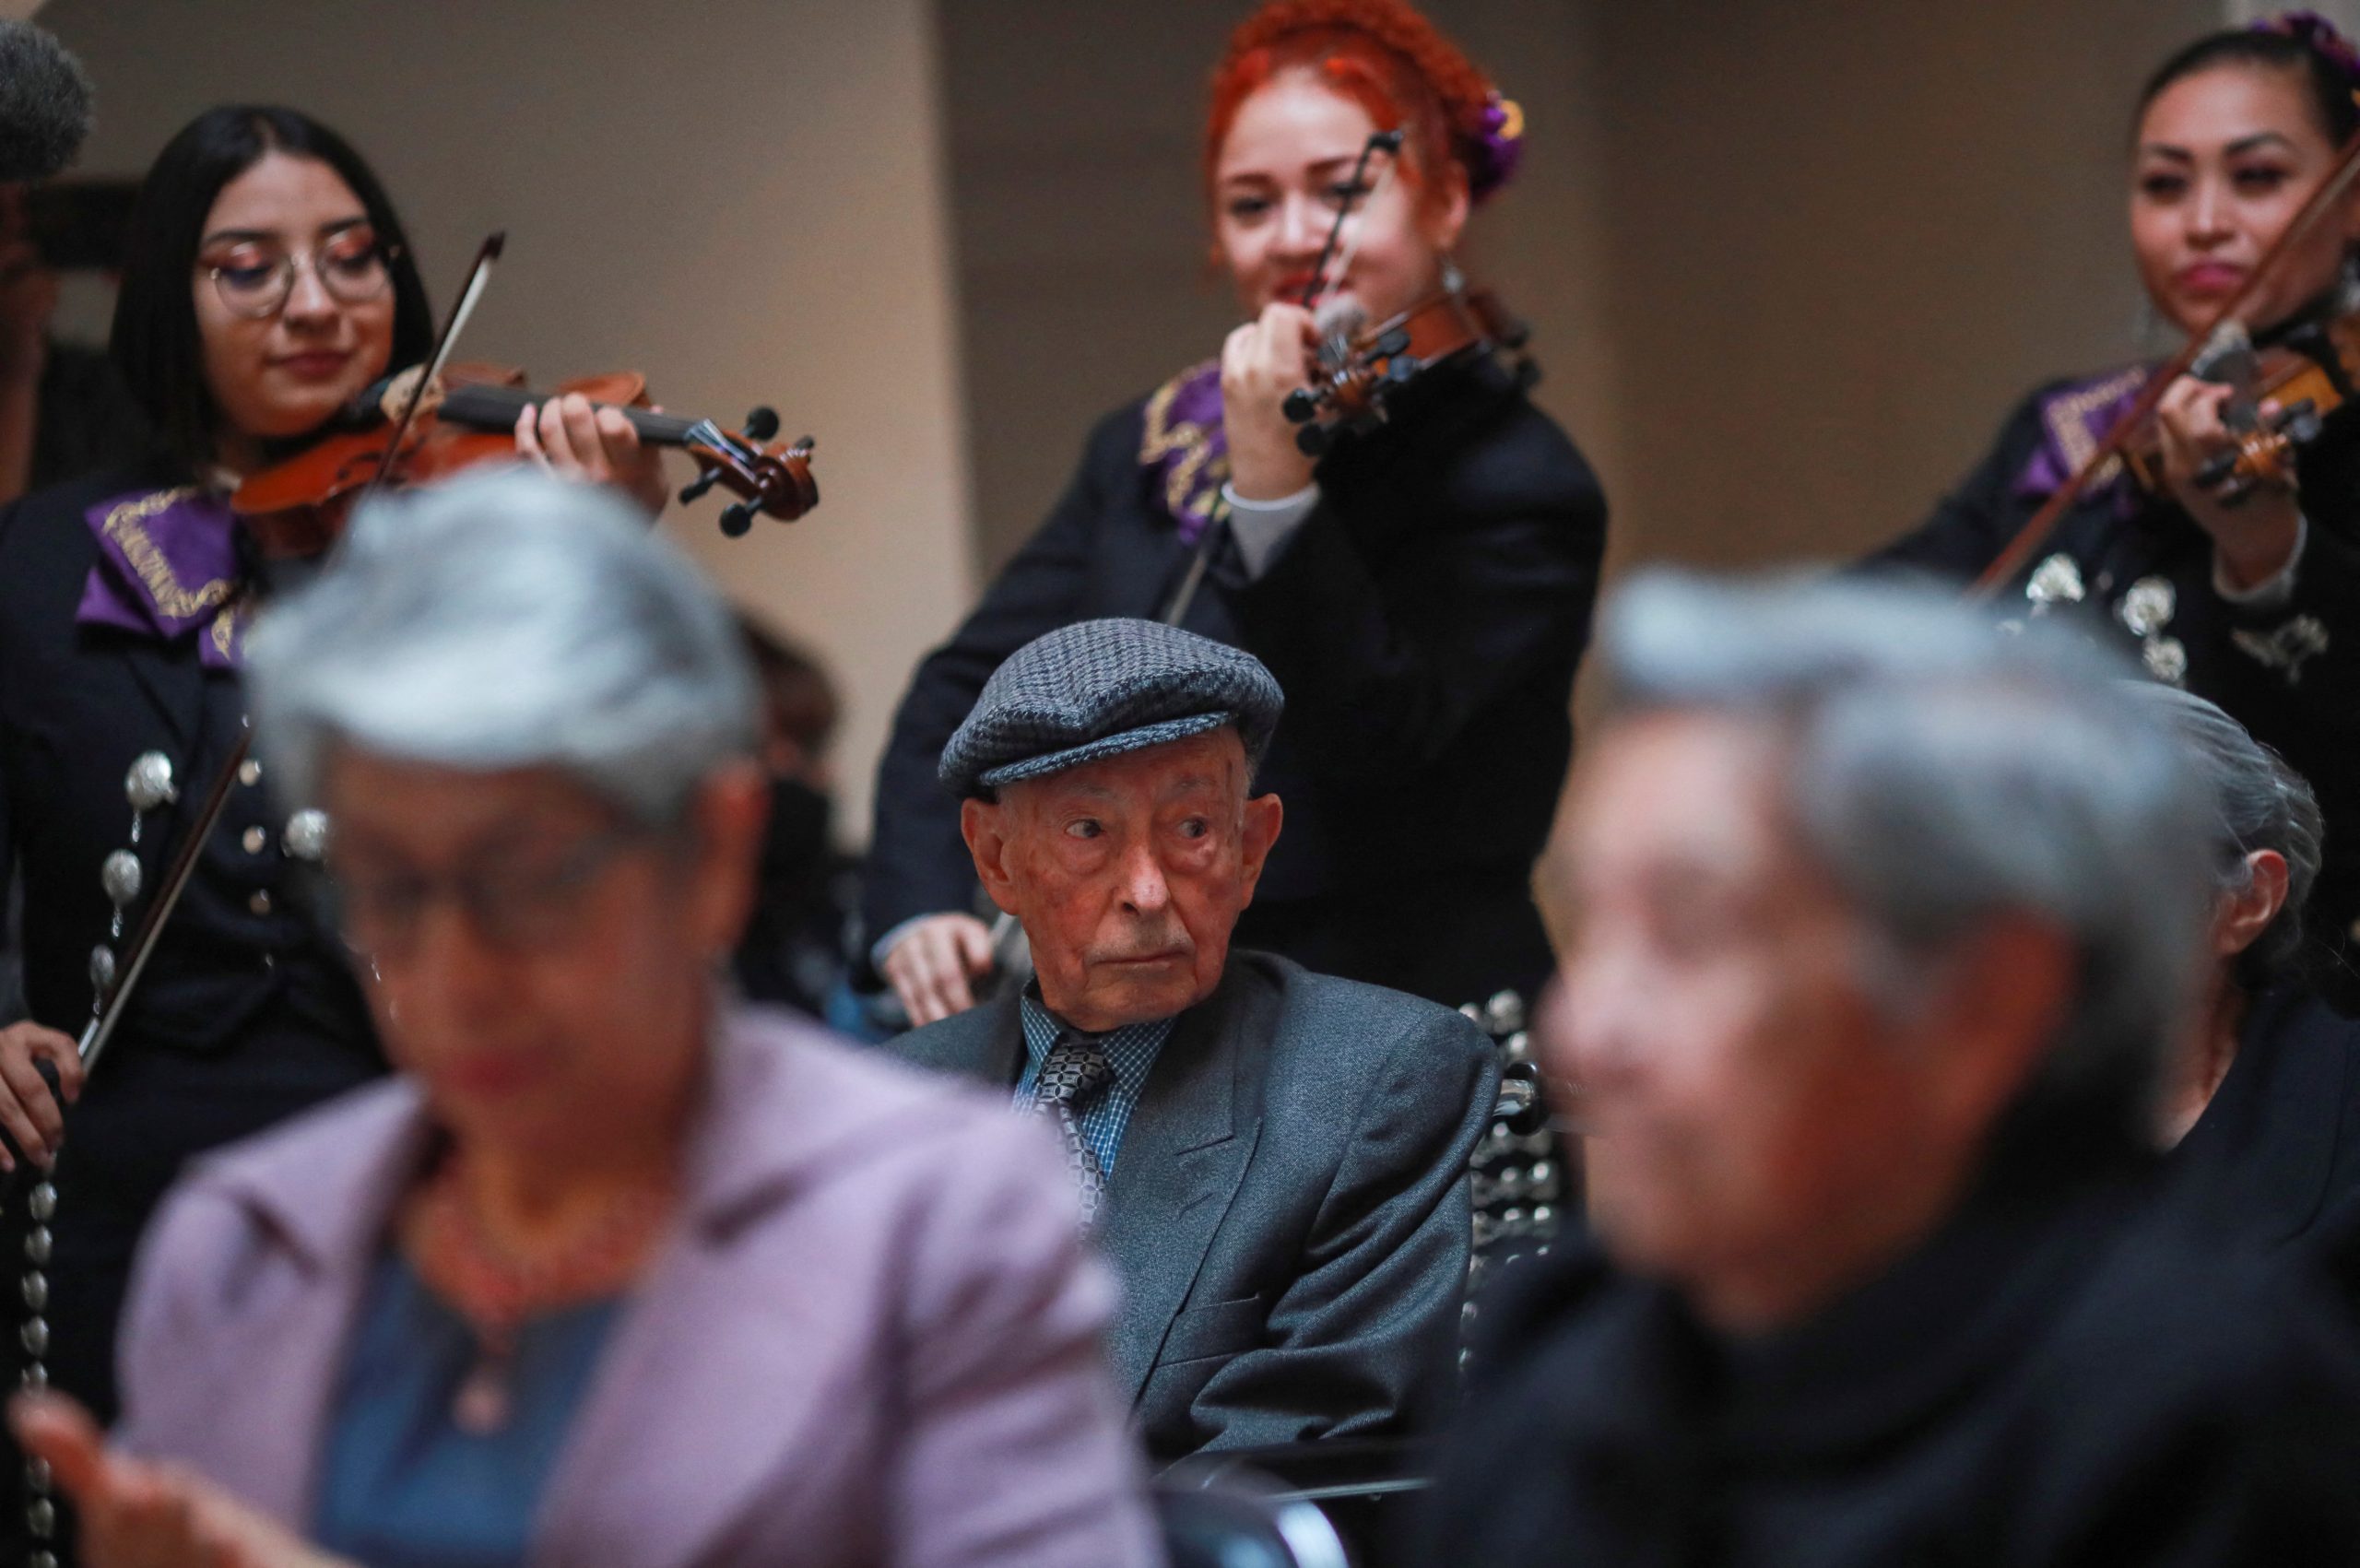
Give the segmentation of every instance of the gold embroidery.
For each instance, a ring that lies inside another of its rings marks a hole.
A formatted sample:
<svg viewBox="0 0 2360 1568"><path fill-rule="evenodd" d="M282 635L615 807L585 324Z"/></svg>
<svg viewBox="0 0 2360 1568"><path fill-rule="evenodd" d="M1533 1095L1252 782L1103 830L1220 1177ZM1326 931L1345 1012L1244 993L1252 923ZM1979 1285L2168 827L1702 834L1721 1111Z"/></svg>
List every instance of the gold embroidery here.
<svg viewBox="0 0 2360 1568"><path fill-rule="evenodd" d="M195 618L216 609L228 601L236 584L230 579L217 579L191 589L183 586L173 573L171 565L144 526L147 520L197 493L195 487L178 487L141 497L111 509L100 527L117 545L162 614L174 619Z"/></svg>
<svg viewBox="0 0 2360 1568"><path fill-rule="evenodd" d="M1139 463L1150 466L1175 452L1183 454L1164 478L1165 504L1173 513L1204 520L1210 516L1214 501L1229 472L1226 456L1210 452L1210 431L1191 421L1169 422L1171 406L1182 387L1217 363L1210 360L1188 369L1161 386L1146 403Z"/></svg>
<svg viewBox="0 0 2360 1568"><path fill-rule="evenodd" d="M242 635L248 616L245 598L233 599L213 618L208 631L216 648L226 660L235 663L237 658L237 645Z"/></svg>
<svg viewBox="0 0 2360 1568"><path fill-rule="evenodd" d="M2112 376L2061 395L2050 402L2043 411L2048 430L2064 458L2067 472L2077 472L2097 450L2098 438L2091 434L2083 419L2089 412L2143 386L2148 373L2144 366L2133 366ZM2093 477L2095 483L2103 484L2112 478L2119 462L2110 459L2106 468Z"/></svg>

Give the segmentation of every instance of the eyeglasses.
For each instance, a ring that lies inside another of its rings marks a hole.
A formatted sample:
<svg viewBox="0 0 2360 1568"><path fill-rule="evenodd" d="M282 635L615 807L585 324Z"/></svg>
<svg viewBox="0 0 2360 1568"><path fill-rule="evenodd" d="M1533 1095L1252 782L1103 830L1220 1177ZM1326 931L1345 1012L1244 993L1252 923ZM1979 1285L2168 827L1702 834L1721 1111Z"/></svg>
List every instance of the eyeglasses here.
<svg viewBox="0 0 2360 1568"><path fill-rule="evenodd" d="M338 874L336 883L347 945L357 954L373 961L400 960L415 949L427 910L439 900L448 899L465 912L476 934L491 947L513 951L551 945L573 931L582 908L578 896L617 856L653 835L638 825L620 825L580 840L558 857L537 864L490 865L438 876L419 872Z"/></svg>
<svg viewBox="0 0 2360 1568"><path fill-rule="evenodd" d="M253 319L266 319L281 311L291 295L299 267L310 270L331 298L345 305L358 305L382 298L391 284L390 262L400 254L400 247L380 243L372 234L342 234L318 252L267 254L205 268L224 305L234 313Z"/></svg>

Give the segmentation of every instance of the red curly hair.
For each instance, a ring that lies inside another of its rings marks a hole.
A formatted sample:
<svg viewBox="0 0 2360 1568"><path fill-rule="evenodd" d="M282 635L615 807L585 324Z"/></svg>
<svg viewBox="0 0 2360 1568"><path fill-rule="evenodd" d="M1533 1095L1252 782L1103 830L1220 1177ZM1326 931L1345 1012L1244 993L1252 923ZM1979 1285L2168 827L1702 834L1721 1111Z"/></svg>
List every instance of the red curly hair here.
<svg viewBox="0 0 2360 1568"><path fill-rule="evenodd" d="M1234 30L1213 76L1203 156L1206 190L1212 191L1221 148L1239 108L1245 99L1285 69L1309 68L1324 84L1360 104L1378 129L1400 128L1405 135L1400 178L1433 194L1442 189L1431 177L1446 159L1457 162L1474 183L1485 111L1495 96L1491 83L1457 47L1405 0L1270 0Z"/></svg>

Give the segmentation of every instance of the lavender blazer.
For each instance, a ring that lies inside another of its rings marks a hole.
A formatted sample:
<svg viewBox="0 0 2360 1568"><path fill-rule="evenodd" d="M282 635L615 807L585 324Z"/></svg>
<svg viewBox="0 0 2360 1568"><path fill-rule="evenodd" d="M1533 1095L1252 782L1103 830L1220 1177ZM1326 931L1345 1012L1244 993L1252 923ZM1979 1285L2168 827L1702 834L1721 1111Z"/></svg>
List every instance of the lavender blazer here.
<svg viewBox="0 0 2360 1568"><path fill-rule="evenodd" d="M529 1561L534 1568L695 1568L793 1562L800 1568L1122 1568L1161 1562L1130 1444L1100 1352L1111 1286L1078 1243L1072 1194L1052 1139L994 1097L841 1047L785 1015L747 1009L727 1015L691 1141L681 1214L645 1284L617 1321L540 1505ZM362 1091L198 1164L170 1197L143 1245L122 1341L123 1441L135 1451L181 1460L300 1528L313 1516L329 1404L392 1208L432 1133L420 1094L402 1079Z"/></svg>

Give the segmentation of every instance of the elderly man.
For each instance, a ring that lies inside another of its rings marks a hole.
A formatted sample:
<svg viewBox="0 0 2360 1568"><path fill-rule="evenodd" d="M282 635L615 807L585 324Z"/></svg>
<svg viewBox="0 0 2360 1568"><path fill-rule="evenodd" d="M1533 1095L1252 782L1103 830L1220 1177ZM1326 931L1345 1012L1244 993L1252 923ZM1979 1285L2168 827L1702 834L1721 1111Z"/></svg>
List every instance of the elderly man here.
<svg viewBox="0 0 2360 1568"><path fill-rule="evenodd" d="M1724 587L1661 578L1626 590L1608 618L1614 719L1578 772L1541 881L1561 919L1562 980L1543 1015L1544 1055L1584 1135L1596 1246L1536 1262L1503 1312L1433 1510L1430 1563L2043 1564L2351 1563L2360 1553L2360 1366L2350 1328L2293 1279L2201 1243L2148 1197L2151 1091L2189 1009L2209 888L2204 802L2154 712L2124 700L2097 653L2039 636L2000 639L1954 602L1861 586Z"/></svg>
<svg viewBox="0 0 2360 1568"><path fill-rule="evenodd" d="M1283 701L1275 681L1254 656L1175 629L1137 620L1098 620L1059 630L1025 645L1000 667L941 756L940 777L964 798L962 827L985 889L1024 926L1037 972L1033 984L903 1038L907 1057L994 1083L1059 1126L1096 1230L1126 1288L1110 1348L1118 1381L1152 1456L1415 1429L1449 1407L1470 1222L1464 1168L1495 1100L1497 1067L1487 1040L1459 1014L1403 994L1311 973L1283 959L1228 948L1281 822L1280 800L1249 791Z"/></svg>

